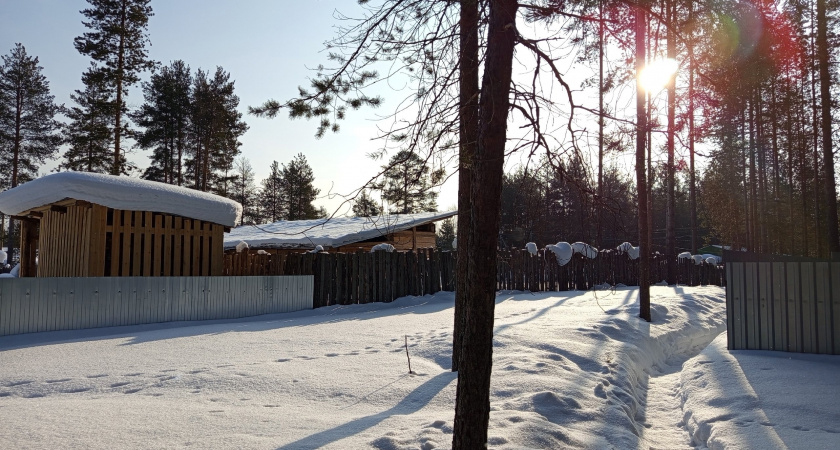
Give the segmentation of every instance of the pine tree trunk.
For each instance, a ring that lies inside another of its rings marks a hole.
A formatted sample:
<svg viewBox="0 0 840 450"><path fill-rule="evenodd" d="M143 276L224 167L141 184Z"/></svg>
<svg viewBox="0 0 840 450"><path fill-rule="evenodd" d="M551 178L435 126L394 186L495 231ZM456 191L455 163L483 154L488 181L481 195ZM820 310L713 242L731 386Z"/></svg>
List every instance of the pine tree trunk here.
<svg viewBox="0 0 840 450"><path fill-rule="evenodd" d="M667 190L666 213L666 244L665 253L667 268L667 283L674 286L677 282L675 220L675 165L674 148L676 96L676 75L674 75L667 85L668 102L667 107L667 171L666 180ZM666 5L666 19L668 23L667 34L667 57L673 61L676 57L676 40L673 28L676 22L674 0L667 0Z"/></svg>
<svg viewBox="0 0 840 450"><path fill-rule="evenodd" d="M829 256L834 257L831 253L840 252L840 233L838 229L838 214L832 136L831 97L830 87L831 81L829 63L830 65L827 34L826 0L817 0L817 58L819 62L821 110L822 143L824 175L824 193L826 205L826 220Z"/></svg>
<svg viewBox="0 0 840 450"><path fill-rule="evenodd" d="M463 339L463 355L459 363L453 443L453 450L485 448L487 441L490 406L489 396L492 365L493 331L496 283L496 257L499 229L504 156L513 56L516 39L516 16L518 5L516 0L491 0L487 36L487 48L479 109L480 120L479 141L474 162L471 190L472 210L470 232L468 282L470 288Z"/></svg>
<svg viewBox="0 0 840 450"><path fill-rule="evenodd" d="M479 85L478 72L479 68L478 53L478 0L462 0L460 15L460 97L459 119L460 123L459 136L460 142L458 208L457 228L458 252L457 264L452 359L452 371L458 371L463 341L464 315L469 292L467 251L470 247L469 238L471 208L470 203L470 191L472 172L472 165L475 155L478 137L478 103Z"/></svg>
<svg viewBox="0 0 840 450"><path fill-rule="evenodd" d="M689 108L688 115L689 137L688 135L690 163L689 164L689 190L690 212L691 242L691 253L696 255L698 247L697 216L696 180L695 159L695 143L694 88L694 73L695 69L694 48L694 41L690 39L687 43L689 59L689 77L688 86ZM693 32L694 24L693 0L689 2L688 21Z"/></svg>
<svg viewBox="0 0 840 450"><path fill-rule="evenodd" d="M647 16L641 3L635 11L636 89L636 175L639 210L638 216L639 224L640 258L639 271L639 293L640 309L639 316L649 322L651 321L650 298L650 258L651 246L648 225L649 212L647 196L648 192L645 167L645 158L647 127L648 129L645 94L639 76L645 64L646 52L646 36Z"/></svg>
<svg viewBox="0 0 840 450"><path fill-rule="evenodd" d="M124 63L125 51L124 44L126 24L126 1L121 1L121 31L119 34L118 63L116 77L116 101L114 143L115 143L114 160L112 171L112 175L120 175L122 170L120 157L121 147L121 130L122 97L124 68Z"/></svg>
<svg viewBox="0 0 840 450"><path fill-rule="evenodd" d="M603 1L599 1L599 92L599 111L598 125L599 129L598 140L598 175L597 186L598 198L595 203L597 211L596 247L603 248L602 236L603 220L603 204L604 200L603 187L603 169L604 147L604 55L605 38L603 10Z"/></svg>

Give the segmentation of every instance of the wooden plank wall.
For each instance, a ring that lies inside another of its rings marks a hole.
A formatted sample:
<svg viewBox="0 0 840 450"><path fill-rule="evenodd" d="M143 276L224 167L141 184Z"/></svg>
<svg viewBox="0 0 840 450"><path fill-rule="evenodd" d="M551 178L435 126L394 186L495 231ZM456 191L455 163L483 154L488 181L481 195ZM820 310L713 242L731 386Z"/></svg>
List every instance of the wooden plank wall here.
<svg viewBox="0 0 840 450"><path fill-rule="evenodd" d="M223 239L224 227L218 224L159 213L108 209L105 214L106 218L104 222L97 222L104 234L104 259L103 272L90 274L102 276L221 276L224 268L223 249Z"/></svg>
<svg viewBox="0 0 840 450"><path fill-rule="evenodd" d="M840 354L840 262L828 262L811 261L807 262L727 262L727 320L728 346L730 350L748 349L827 354Z"/></svg>
<svg viewBox="0 0 840 450"><path fill-rule="evenodd" d="M105 277L83 278L0 278L0 335L142 324L174 321L228 319L309 309L313 307L313 276L253 277L200 277L143 277L125 278Z"/></svg>
<svg viewBox="0 0 840 450"><path fill-rule="evenodd" d="M38 277L86 277L96 273L103 267L104 245L100 236L91 233L94 222L99 223L104 220L104 207L90 204L79 205L68 203L57 210L45 209L40 222Z"/></svg>

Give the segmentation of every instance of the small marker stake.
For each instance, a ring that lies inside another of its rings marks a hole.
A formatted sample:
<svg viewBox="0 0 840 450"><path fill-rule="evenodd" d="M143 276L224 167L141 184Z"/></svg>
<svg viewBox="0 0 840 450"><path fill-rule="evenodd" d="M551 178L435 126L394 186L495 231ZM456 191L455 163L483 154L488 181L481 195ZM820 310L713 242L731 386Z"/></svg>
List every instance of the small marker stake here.
<svg viewBox="0 0 840 450"><path fill-rule="evenodd" d="M405 335L405 345L406 353L408 361L408 366L410 375L415 373L411 370L410 360L410 356L408 350L407 339L407 335Z"/></svg>

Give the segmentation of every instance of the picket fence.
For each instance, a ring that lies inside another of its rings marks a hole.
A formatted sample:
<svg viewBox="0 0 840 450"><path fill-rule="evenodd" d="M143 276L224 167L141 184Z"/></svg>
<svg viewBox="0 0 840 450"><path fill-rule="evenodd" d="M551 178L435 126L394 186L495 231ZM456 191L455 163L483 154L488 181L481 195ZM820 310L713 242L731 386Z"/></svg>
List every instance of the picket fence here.
<svg viewBox="0 0 840 450"><path fill-rule="evenodd" d="M0 335L7 335L47 331L68 330L164 322L239 318L264 314L296 311L312 308L312 276L268 276L264 277L170 277L0 278Z"/></svg>

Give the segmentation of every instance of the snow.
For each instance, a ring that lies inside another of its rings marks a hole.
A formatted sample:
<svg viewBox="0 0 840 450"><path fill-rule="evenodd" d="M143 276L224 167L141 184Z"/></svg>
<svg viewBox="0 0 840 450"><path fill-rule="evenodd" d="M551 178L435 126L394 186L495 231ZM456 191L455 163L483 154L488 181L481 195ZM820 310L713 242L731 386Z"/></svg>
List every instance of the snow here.
<svg viewBox="0 0 840 450"><path fill-rule="evenodd" d="M588 244L581 242L575 242L572 246L574 253L584 254L583 255L590 259L594 259L598 254L598 250L592 246Z"/></svg>
<svg viewBox="0 0 840 450"><path fill-rule="evenodd" d="M687 259L691 259L692 257L691 253L686 251L687 252L682 252L678 254L678 259L680 260Z"/></svg>
<svg viewBox="0 0 840 450"><path fill-rule="evenodd" d="M5 264L7 259L7 254L5 251L1 250L0 251L0 264Z"/></svg>
<svg viewBox="0 0 840 450"><path fill-rule="evenodd" d="M61 172L45 176L0 193L0 211L7 215L17 215L32 209L69 198L86 201L117 209L136 211L148 211L172 214L233 227L241 216L242 206L238 203L223 197L183 187L134 178L81 172Z"/></svg>
<svg viewBox="0 0 840 450"><path fill-rule="evenodd" d="M625 242L616 247L616 250L622 253L626 253L630 259L639 259L639 247L633 246L630 242Z"/></svg>
<svg viewBox="0 0 840 450"><path fill-rule="evenodd" d="M324 252L324 250L323 246L319 245L316 245L315 248L308 252L309 253L315 253Z"/></svg>
<svg viewBox="0 0 840 450"><path fill-rule="evenodd" d="M19 276L20 266L19 264L16 264L14 268L12 268L10 272L6 273L0 274L0 278L15 278Z"/></svg>
<svg viewBox="0 0 840 450"><path fill-rule="evenodd" d="M570 244L561 241L556 244L550 244L545 247L554 253L560 266L564 266L570 261L573 254L573 250Z"/></svg>
<svg viewBox="0 0 840 450"><path fill-rule="evenodd" d="M692 257L694 261L695 265L701 265L704 261L705 258L701 255L693 255Z"/></svg>
<svg viewBox="0 0 840 450"><path fill-rule="evenodd" d="M698 355L686 362L681 373L680 398L684 405L686 426L697 441L705 442L708 448L840 448L840 360L837 356L746 350L730 351L726 350L726 337L723 333Z"/></svg>
<svg viewBox="0 0 840 450"><path fill-rule="evenodd" d="M370 217L336 217L325 219L286 221L280 221L268 224L236 227L225 238L224 248L232 248L240 241L245 241L253 248L303 248L310 249L318 245L335 248L400 231L408 230L417 225L449 218L456 215L457 211L407 214L395 214L386 216Z"/></svg>
<svg viewBox="0 0 840 450"><path fill-rule="evenodd" d="M341 306L235 320L175 323L0 337L0 423L2 448L224 448L429 449L451 447L457 375L450 370L454 294L444 291L433 296L407 297L388 303ZM840 448L840 358L828 356L725 350L725 290L715 287L656 287L651 290L653 323L639 320L636 288L614 288L608 291L547 293L500 292L496 297L489 445L490 449L555 448ZM413 374L408 373L404 343L407 336Z"/></svg>
<svg viewBox="0 0 840 450"><path fill-rule="evenodd" d="M378 251L393 252L395 249L393 245L385 243L381 243L376 245L372 247L370 252L372 253Z"/></svg>
<svg viewBox="0 0 840 450"><path fill-rule="evenodd" d="M239 241L236 245L235 247L236 253L240 253L249 249L249 246L247 242L243 241Z"/></svg>
<svg viewBox="0 0 840 450"><path fill-rule="evenodd" d="M526 242L526 249L532 256L538 254L538 251L536 243L532 242L528 242L527 244Z"/></svg>
<svg viewBox="0 0 840 450"><path fill-rule="evenodd" d="M457 237L453 239L452 244L452 248L453 250L457 249Z"/></svg>

